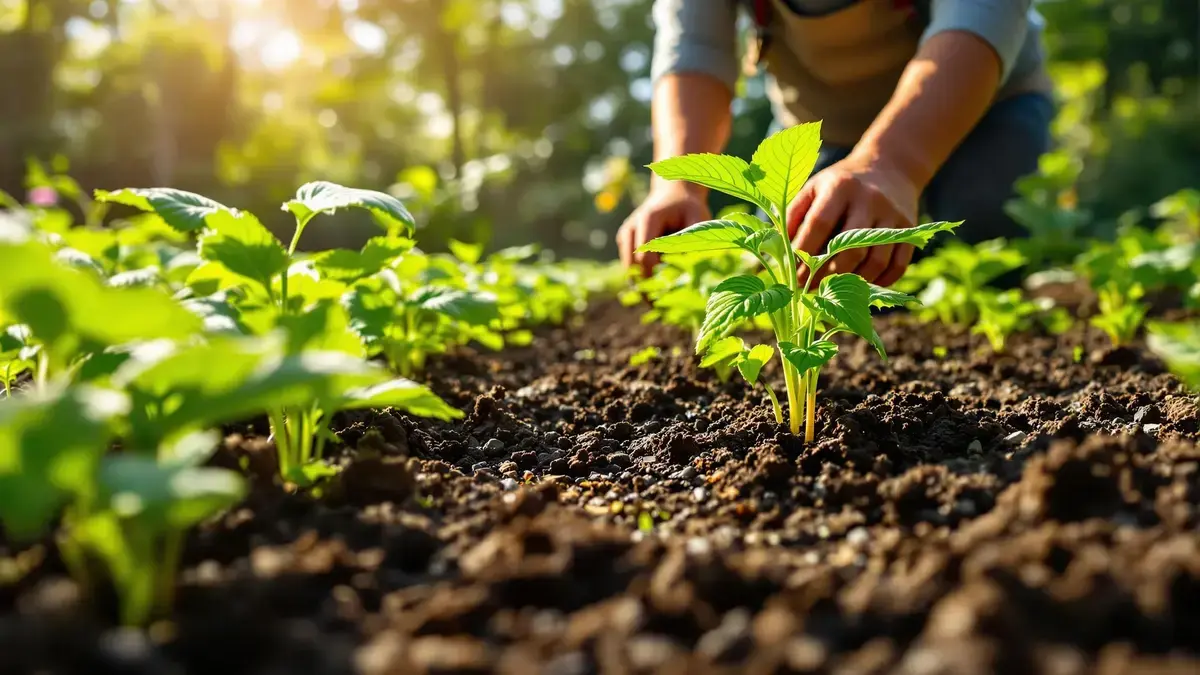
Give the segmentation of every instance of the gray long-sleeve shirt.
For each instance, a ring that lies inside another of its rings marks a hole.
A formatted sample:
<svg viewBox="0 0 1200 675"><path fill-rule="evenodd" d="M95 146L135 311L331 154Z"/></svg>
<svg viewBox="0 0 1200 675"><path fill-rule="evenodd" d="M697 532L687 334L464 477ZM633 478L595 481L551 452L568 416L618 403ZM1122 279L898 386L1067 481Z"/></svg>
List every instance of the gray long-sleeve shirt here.
<svg viewBox="0 0 1200 675"><path fill-rule="evenodd" d="M775 58L776 64L767 63L776 81L786 89L796 80L796 91L791 94L798 119L820 117L822 112L842 112L842 108L815 99L848 96L863 100L865 87L894 87L898 64L883 62L895 59L896 49L881 46L878 57L869 56L871 45L851 42L874 39L869 28L849 25L855 22L891 25L892 0L774 0L773 4L779 34L769 49L798 53ZM968 31L980 37L996 51L1002 66L1001 95L1007 90L1045 89L1044 58L1041 46L1042 19L1029 0L930 0L928 22L913 41L913 49L931 37L948 30ZM733 89L739 74L736 0L656 0L652 10L656 31L652 70L654 80L670 73L697 72L713 76ZM879 40L899 40L895 28L880 28ZM846 29L848 43L840 44L828 33ZM780 96L775 96L777 107L787 107ZM868 97L885 101L890 89L881 97ZM878 63L862 63L874 57Z"/></svg>

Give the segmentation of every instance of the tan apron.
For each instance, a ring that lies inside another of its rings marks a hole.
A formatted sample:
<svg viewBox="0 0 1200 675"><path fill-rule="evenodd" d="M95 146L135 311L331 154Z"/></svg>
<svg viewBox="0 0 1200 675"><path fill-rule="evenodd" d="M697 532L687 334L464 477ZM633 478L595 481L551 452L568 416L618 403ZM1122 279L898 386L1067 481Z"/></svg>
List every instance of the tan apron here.
<svg viewBox="0 0 1200 675"><path fill-rule="evenodd" d="M889 101L904 70L917 51L924 26L908 9L897 8L894 0L862 0L830 14L814 17L798 15L780 0L772 0L774 7L771 29L774 44L763 55L762 63L773 78L769 91L779 122L786 126L821 120L823 140L832 145L849 147L854 145ZM1044 86L1049 82L1007 83L999 97Z"/></svg>

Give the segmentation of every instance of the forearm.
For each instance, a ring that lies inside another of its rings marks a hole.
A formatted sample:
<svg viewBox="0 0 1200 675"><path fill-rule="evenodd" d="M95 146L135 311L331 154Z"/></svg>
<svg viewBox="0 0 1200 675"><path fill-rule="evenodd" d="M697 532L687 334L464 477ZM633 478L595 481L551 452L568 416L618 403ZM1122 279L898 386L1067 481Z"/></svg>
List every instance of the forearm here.
<svg viewBox="0 0 1200 675"><path fill-rule="evenodd" d="M665 76L656 83L652 103L652 122L655 160L693 153L720 153L730 138L732 118L730 107L732 96L727 86L715 77L697 73L678 73ZM701 195L705 193L704 188L690 183L682 184ZM659 185L661 180L656 175L652 179L654 185Z"/></svg>
<svg viewBox="0 0 1200 675"><path fill-rule="evenodd" d="M979 121L993 101L1001 76L1001 62L995 50L976 35L960 31L948 31L934 36L925 43L906 69L892 97L855 148L854 153L868 161L900 171L922 191L953 151Z"/></svg>

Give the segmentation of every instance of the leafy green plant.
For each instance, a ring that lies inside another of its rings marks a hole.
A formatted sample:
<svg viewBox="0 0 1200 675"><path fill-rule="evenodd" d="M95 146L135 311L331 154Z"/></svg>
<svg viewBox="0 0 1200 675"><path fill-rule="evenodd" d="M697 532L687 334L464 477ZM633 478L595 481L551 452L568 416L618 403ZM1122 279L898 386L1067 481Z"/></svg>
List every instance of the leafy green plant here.
<svg viewBox="0 0 1200 675"><path fill-rule="evenodd" d="M104 456L110 438L130 408L130 399L119 391L83 385L66 387L57 384L52 388L30 392L0 406L0 516L9 538L20 543L39 536L48 529L55 515L65 506L58 543L63 560L85 590L96 590L97 573L110 581L117 593L122 624L140 626L170 610L183 540L189 528L239 502L245 493L244 480L236 472L200 466L217 445L218 435L208 432L181 437L158 457L132 453Z"/></svg>
<svg viewBox="0 0 1200 675"><path fill-rule="evenodd" d="M694 351L705 356L742 321L765 315L769 318L783 366L791 432L799 434L803 419L807 441L813 439L818 372L838 351L831 337L841 332L851 332L867 340L886 359L883 343L872 324L871 308L906 304L914 299L900 292L874 286L855 274L835 274L825 277L814 290L811 281L824 264L843 251L870 246L903 243L924 247L935 234L954 229L959 223L934 222L904 229L865 229L842 232L831 239L824 254L814 255L791 247L784 218L788 207L811 174L820 145L820 123L798 125L772 135L758 147L750 164L738 157L710 154L693 154L657 161L649 167L663 179L690 181L749 202L765 211L771 223L745 213L731 213L725 218L699 223L679 232L650 241L638 249L643 252L678 253L743 249L762 264L761 273L732 276L719 283L709 297ZM799 282L799 264L810 270L803 287ZM782 407L773 401L777 420L782 420ZM743 357L749 361L757 348L746 348ZM762 367L751 369L756 380Z"/></svg>
<svg viewBox="0 0 1200 675"><path fill-rule="evenodd" d="M640 366L661 358L661 350L656 346L649 346L631 355L629 359L629 365L635 367Z"/></svg>
<svg viewBox="0 0 1200 675"><path fill-rule="evenodd" d="M1173 374L1181 380L1186 387L1193 391L1200 390L1200 322L1193 320L1181 322L1166 322L1160 321L1150 322L1147 328L1147 346L1155 354L1162 359Z"/></svg>
<svg viewBox="0 0 1200 675"><path fill-rule="evenodd" d="M1004 352L1009 337L1015 333L1028 330L1039 323L1053 334L1064 332L1070 326L1071 318L1063 308L1054 306L1053 301L1047 298L1028 299L1017 288L1001 292L985 291L978 300L978 318L972 329L973 333L984 335L995 353Z"/></svg>
<svg viewBox="0 0 1200 675"><path fill-rule="evenodd" d="M1029 235L1014 244L1035 267L1066 264L1087 247L1086 230L1093 220L1090 212L1076 208L1076 185L1083 168L1083 162L1068 149L1061 148L1042 155L1039 159L1039 170L1018 180L1015 185L1018 196L1005 205L1006 214L1028 231Z"/></svg>
<svg viewBox="0 0 1200 675"><path fill-rule="evenodd" d="M180 305L205 318L207 327L261 336L283 328L289 337L284 349L289 355L303 355L307 349L342 354L347 364L359 363L367 355L362 338L353 331L362 316L348 316L341 303L353 284L372 279L377 281L381 294L402 283L391 267L412 249L412 216L400 201L384 193L345 187L326 182L304 184L282 208L296 219L291 239L287 248L252 214L231 208L203 196L167 188L127 189L114 192L97 191L99 201L118 203L156 214L175 231L197 234L200 263L188 274L186 300ZM329 438L328 421L336 411L369 405L415 410L411 396L417 385L401 378L388 385L378 381L363 383L352 380L332 380L329 386L294 404L275 403L266 411L280 460L280 472L286 480L307 485L332 471L320 461ZM359 209L370 213L387 234L370 239L359 251L337 249L302 258L296 252L304 231L320 214L332 214L344 209ZM445 288L424 288L415 302L416 306L456 307ZM405 327L413 334L425 327L411 319ZM396 315L376 313L389 327ZM364 397L359 388L368 386L379 387ZM444 418L448 409L436 408Z"/></svg>
<svg viewBox="0 0 1200 675"><path fill-rule="evenodd" d="M1090 318L1090 324L1106 332L1114 348L1129 345L1136 337L1149 309L1149 305L1140 301L1145 292L1137 283L1123 284L1113 281L1098 289L1098 313Z"/></svg>
<svg viewBox="0 0 1200 675"><path fill-rule="evenodd" d="M1001 238L972 246L953 240L945 243L937 252L914 263L895 287L899 290L916 295L921 305L916 315L923 321L937 320L949 326L964 329L974 324L981 314L981 305L992 291L988 285L1002 275L1026 265L1026 257Z"/></svg>

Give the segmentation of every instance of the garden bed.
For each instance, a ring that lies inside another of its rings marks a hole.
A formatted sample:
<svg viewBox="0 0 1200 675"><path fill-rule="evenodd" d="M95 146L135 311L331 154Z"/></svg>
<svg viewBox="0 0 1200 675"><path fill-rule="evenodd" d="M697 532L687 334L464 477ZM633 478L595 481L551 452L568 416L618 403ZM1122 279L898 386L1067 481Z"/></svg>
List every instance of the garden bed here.
<svg viewBox="0 0 1200 675"><path fill-rule="evenodd" d="M660 325L642 325L636 309L601 303L572 326L545 331L527 348L454 355L430 367L433 388L469 416L451 424L384 413L345 415L333 426L346 446L342 479L318 498L283 490L272 481L276 466L264 427L233 430L216 462L246 467L257 479L246 504L189 535L174 621L140 632L114 630L115 603L102 597L98 608L84 607L52 549L8 557L7 566L30 568L20 581L0 590L0 673L523 673L1048 672L1195 672L1200 641L1199 414L1194 402L1156 360L1139 348L1106 352L1104 335L1012 336L1005 356L994 356L979 337L961 336L893 314L878 323L891 360L886 366L861 339L839 340L843 350L822 374L816 443L806 446L776 424L762 394L735 377L725 384L695 365L688 336ZM648 345L662 347L662 358L632 367L628 358Z"/></svg>

